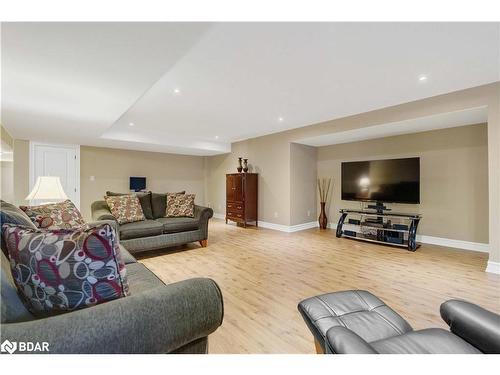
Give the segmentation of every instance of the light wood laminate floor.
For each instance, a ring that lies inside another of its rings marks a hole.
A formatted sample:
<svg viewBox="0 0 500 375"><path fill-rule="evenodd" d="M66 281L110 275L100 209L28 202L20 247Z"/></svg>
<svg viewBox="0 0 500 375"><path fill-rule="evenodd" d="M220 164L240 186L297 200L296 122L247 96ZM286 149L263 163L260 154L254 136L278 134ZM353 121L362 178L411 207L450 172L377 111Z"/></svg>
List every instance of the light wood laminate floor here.
<svg viewBox="0 0 500 375"><path fill-rule="evenodd" d="M424 245L413 253L397 248L372 244L353 240L336 238L333 230L312 229L294 233L287 233L252 227L245 229L214 219L210 221L208 247L202 248L197 244L190 244L175 251L156 251L139 259L165 282L170 283L193 277L210 277L220 285L224 297L225 313L223 325L209 338L209 353L314 353L313 338L297 310L299 300L318 294L347 289L365 289L378 296L399 313L416 329L431 327L446 327L439 315L439 305L448 298L464 298L500 314L500 276L484 272L488 254L429 245Z"/></svg>

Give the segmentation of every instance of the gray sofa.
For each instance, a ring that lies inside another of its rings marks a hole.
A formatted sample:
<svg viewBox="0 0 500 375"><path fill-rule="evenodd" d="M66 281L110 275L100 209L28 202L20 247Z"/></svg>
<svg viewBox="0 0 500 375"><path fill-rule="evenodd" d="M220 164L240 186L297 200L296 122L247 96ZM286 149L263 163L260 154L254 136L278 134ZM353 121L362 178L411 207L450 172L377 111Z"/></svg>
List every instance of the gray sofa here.
<svg viewBox="0 0 500 375"><path fill-rule="evenodd" d="M133 256L121 245L121 249L127 269L130 296L87 308L47 318L37 319L25 308L19 296L11 274L6 248L2 241L1 264L1 313L0 342L7 340L14 342L48 342L50 353L206 353L208 348L208 336L221 325L223 317L223 303L221 291L213 280L205 278L196 278L166 285L142 264L137 262ZM22 224L23 217L15 206L1 202L2 223L7 222Z"/></svg>
<svg viewBox="0 0 500 375"><path fill-rule="evenodd" d="M151 199L152 210L144 210L147 220L130 223L120 225L116 224L119 234L121 243L125 248L132 253L136 253L186 244L192 242L199 242L202 247L206 247L208 243L208 221L213 215L213 209L195 205L194 218L185 217L173 218L161 217L165 211L165 205L161 199ZM97 221L104 220L116 221L104 200L93 202L91 206L92 218ZM152 193L157 196L166 196L162 194ZM141 198L141 205L144 203ZM148 215L146 212L152 212Z"/></svg>

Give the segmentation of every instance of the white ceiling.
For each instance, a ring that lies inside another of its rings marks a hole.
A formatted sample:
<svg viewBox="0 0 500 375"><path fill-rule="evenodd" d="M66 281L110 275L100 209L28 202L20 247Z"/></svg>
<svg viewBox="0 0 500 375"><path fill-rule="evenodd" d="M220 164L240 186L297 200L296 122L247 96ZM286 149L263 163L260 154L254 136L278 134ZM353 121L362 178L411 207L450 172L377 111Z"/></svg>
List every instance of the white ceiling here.
<svg viewBox="0 0 500 375"><path fill-rule="evenodd" d="M415 133L433 130L476 124L483 124L487 122L488 116L488 112L487 107L478 107L469 109L410 119L402 121L363 127L363 128L337 132L324 135L306 138L296 141L296 143L312 146L324 146L373 139Z"/></svg>
<svg viewBox="0 0 500 375"><path fill-rule="evenodd" d="M200 155L210 155L230 151L230 142L355 114L500 80L500 31L497 23L135 23L3 23L2 31L2 123L16 138ZM427 76L426 82L417 79L423 74Z"/></svg>

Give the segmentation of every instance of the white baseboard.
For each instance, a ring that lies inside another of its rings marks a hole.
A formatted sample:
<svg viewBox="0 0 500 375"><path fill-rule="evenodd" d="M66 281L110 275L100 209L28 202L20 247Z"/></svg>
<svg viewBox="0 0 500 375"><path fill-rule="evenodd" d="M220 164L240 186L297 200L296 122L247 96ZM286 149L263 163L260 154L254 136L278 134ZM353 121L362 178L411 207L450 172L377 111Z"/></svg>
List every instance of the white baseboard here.
<svg viewBox="0 0 500 375"><path fill-rule="evenodd" d="M465 241L445 238L423 235L417 235L417 242L428 244L474 251L489 253L490 244ZM290 226L260 221L259 222L259 226L269 229L290 233L313 228L318 227L318 222L316 221ZM338 224L329 222L327 228L335 230ZM494 270L500 267L499 263L491 262L493 264L490 268ZM225 219L225 215L221 214L214 214L214 218ZM490 272L499 273L494 271L487 271Z"/></svg>
<svg viewBox="0 0 500 375"><path fill-rule="evenodd" d="M258 221L258 226L263 228L275 230L284 232L291 233L303 230L308 229L314 228L318 226L318 221L311 222L290 226L262 221ZM215 213L214 212L213 217L217 219L225 220L225 214Z"/></svg>
<svg viewBox="0 0 500 375"><path fill-rule="evenodd" d="M483 243L471 242L467 241L444 238L424 235L417 235L417 242L442 246L462 249L480 252L484 252L489 253L490 244Z"/></svg>
<svg viewBox="0 0 500 375"><path fill-rule="evenodd" d="M486 272L498 274L500 274L500 263L498 262L488 261L487 264Z"/></svg>
<svg viewBox="0 0 500 375"><path fill-rule="evenodd" d="M269 229L280 231L288 233L291 233L308 229L314 228L318 226L318 224L316 221L290 226L272 223L261 221L259 221L258 224L259 226L264 228Z"/></svg>

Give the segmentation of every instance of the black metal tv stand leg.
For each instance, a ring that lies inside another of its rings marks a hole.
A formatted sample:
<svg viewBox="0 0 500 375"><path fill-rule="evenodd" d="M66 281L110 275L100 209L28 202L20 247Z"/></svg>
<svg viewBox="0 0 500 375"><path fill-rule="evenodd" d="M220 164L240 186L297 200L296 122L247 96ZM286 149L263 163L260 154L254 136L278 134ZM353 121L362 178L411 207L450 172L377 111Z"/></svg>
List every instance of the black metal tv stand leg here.
<svg viewBox="0 0 500 375"><path fill-rule="evenodd" d="M409 230L408 239L408 250L411 251L415 251L418 246L417 247L416 239L416 235L417 229L419 222L420 219L416 218L413 218L411 222Z"/></svg>
<svg viewBox="0 0 500 375"><path fill-rule="evenodd" d="M342 213L341 217L339 219L336 230L336 237L339 237L339 239L342 235L342 229L344 221L348 214L346 213Z"/></svg>

